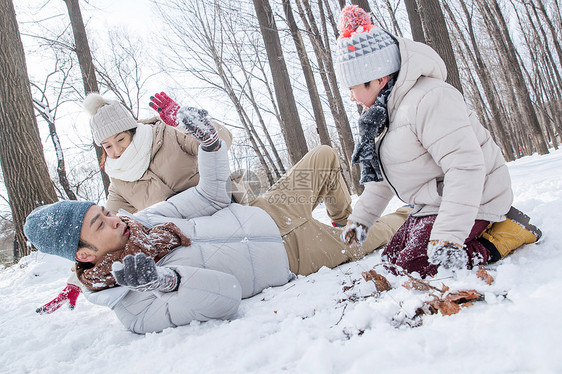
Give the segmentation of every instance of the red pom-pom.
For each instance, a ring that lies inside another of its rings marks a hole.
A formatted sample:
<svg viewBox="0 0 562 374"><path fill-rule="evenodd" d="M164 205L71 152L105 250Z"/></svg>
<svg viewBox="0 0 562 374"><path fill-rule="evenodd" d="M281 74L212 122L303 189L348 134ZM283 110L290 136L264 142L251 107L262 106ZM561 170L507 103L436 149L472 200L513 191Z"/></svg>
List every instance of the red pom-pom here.
<svg viewBox="0 0 562 374"><path fill-rule="evenodd" d="M358 32L362 32L370 30L373 26L371 19L368 13L357 5L349 5L343 8L339 18L338 25L339 30L341 37L350 37L353 33ZM359 26L362 28L358 30Z"/></svg>

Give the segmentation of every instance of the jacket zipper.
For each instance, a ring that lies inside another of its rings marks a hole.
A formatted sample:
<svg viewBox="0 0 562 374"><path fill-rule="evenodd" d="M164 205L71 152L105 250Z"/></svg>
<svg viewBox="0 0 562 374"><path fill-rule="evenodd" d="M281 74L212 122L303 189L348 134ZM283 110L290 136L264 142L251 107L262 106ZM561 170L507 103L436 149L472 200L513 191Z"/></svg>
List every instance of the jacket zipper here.
<svg viewBox="0 0 562 374"><path fill-rule="evenodd" d="M384 134L383 134L378 147L376 147L376 151L379 159L379 163L381 168L382 173L387 182L390 186L394 192L397 197L403 202L407 204L405 200L401 198L396 189L390 181L384 169L383 163L380 154L380 149L382 145L382 143L388 131L388 127Z"/></svg>
<svg viewBox="0 0 562 374"><path fill-rule="evenodd" d="M249 238L245 236L246 237L234 237L226 239L223 238L219 239L201 239L191 240L191 243L217 243L215 242L224 243L228 243L245 242L256 241L267 242L282 243L281 237L260 237L256 238L256 237Z"/></svg>

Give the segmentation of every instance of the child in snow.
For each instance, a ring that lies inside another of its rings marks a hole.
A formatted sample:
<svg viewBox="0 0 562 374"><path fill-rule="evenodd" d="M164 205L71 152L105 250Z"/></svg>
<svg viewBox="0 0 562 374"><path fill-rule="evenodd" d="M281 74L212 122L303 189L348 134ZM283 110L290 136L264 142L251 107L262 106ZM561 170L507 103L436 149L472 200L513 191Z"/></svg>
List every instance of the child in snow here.
<svg viewBox="0 0 562 374"><path fill-rule="evenodd" d="M365 189L356 204L342 236L345 242L361 241L368 229L380 215L393 195L414 206L412 213L383 251L382 258L411 272L417 272L423 277L435 274L439 265L448 268L467 268L497 260L523 244L535 242L541 235L537 228L528 224L528 218L511 207L512 193L509 173L502 154L488 132L468 109L461 94L453 87L445 82L446 71L444 62L432 48L424 44L393 36L381 28L373 25L369 15L356 5L343 8L339 21L340 35L337 41L335 68L340 83L350 89L351 100L363 106L364 110L359 119L360 140L353 155L353 163L362 163L362 179Z"/></svg>

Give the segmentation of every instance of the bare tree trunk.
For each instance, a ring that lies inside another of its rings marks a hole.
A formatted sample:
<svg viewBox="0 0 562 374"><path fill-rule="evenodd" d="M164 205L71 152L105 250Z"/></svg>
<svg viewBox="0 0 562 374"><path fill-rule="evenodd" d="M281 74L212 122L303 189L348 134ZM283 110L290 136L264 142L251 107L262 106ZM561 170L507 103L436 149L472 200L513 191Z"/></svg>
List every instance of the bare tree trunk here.
<svg viewBox="0 0 562 374"><path fill-rule="evenodd" d="M13 222L16 230L15 241L17 246L16 257L26 256L29 252L23 230L26 217L36 207L57 201L57 197L47 169L33 107L29 80L26 67L25 57L12 0L0 0L0 145L0 162L9 199Z"/></svg>
<svg viewBox="0 0 562 374"><path fill-rule="evenodd" d="M351 0L351 3L355 5L357 5L368 13L371 13L371 9L368 0ZM342 8L346 5L341 5L341 1L340 3L340 8Z"/></svg>
<svg viewBox="0 0 562 374"><path fill-rule="evenodd" d="M462 86L454 53L449 36L446 22L438 0L418 0L419 8L420 13L426 34L426 43L435 49L444 61L447 69L447 77L446 81L463 93Z"/></svg>
<svg viewBox="0 0 562 374"><path fill-rule="evenodd" d="M408 16L412 34L413 40L419 42L426 43L425 35L424 33L422 21L420 15L419 8L416 0L404 0Z"/></svg>
<svg viewBox="0 0 562 374"><path fill-rule="evenodd" d="M473 29L472 20L472 16L469 12L464 1L459 1L465 15L467 26L472 48L472 54L471 49L458 24L447 2L443 1L444 7L454 27L456 28L460 38L464 45L468 56L471 60L481 84L492 115L492 122L491 124L493 131L496 135L498 141L502 147L504 156L508 161L512 161L514 158L511 141L505 126L507 120L501 114L496 96L492 89L492 79L488 69L484 62L479 48L476 41L476 37Z"/></svg>
<svg viewBox="0 0 562 374"><path fill-rule="evenodd" d="M535 26L533 22L529 13L527 4L524 5L527 11L529 22L534 26L536 34L540 33L542 35L543 41L542 43L538 43L537 47L541 49L543 53L548 57L548 61L552 62L551 67L552 74L554 74L558 83L558 87L562 87L562 78L558 69L560 65L557 65L549 47L549 41L538 14L536 8L531 6L534 14L537 21L537 26ZM554 39L553 43L558 54L559 61L562 62L562 51L560 51L560 46L558 40ZM544 18L548 20L548 17L545 10ZM551 30L553 36L556 37L555 31Z"/></svg>
<svg viewBox="0 0 562 374"><path fill-rule="evenodd" d="M539 122L543 124L543 129L555 149L558 149L558 142L553 133L553 128L550 124L550 117L548 114L548 106L545 101L555 100L560 98L559 92L555 87L556 95L551 95L552 91L547 90L546 85L550 87L560 86L562 81L552 55L548 46L549 42L545 31L541 24L540 18L536 8L532 7L532 15L527 4L523 4L527 16L528 24L523 24L515 3L510 1L515 11L520 27L524 32L523 34L526 45L531 57L534 79L530 75L525 68L527 78L530 83L534 93L536 102L535 107L539 118ZM553 78L554 74L558 84L552 84ZM528 32L529 29L533 31L532 33ZM521 66L524 68L522 61Z"/></svg>
<svg viewBox="0 0 562 374"><path fill-rule="evenodd" d="M490 31L490 35L495 39L499 48L499 52L509 65L509 72L513 80L515 86L515 90L521 109L521 113L527 122L531 131L536 149L539 154L547 154L548 150L535 110L531 101L530 94L526 85L521 68L517 59L516 51L499 5L496 0L476 0L479 6ZM489 7L487 1L491 2L492 8Z"/></svg>
<svg viewBox="0 0 562 374"><path fill-rule="evenodd" d="M245 37L249 32L246 25L241 33L235 22L238 17L233 17L228 2L223 5L211 6L196 0L188 1L170 1L171 9L161 9L161 14L168 24L173 35L178 38L168 38L166 57L170 60L165 65L175 66L174 70L191 73L196 78L227 95L238 113L239 120L246 132L251 147L257 156L270 185L276 180L271 170L272 167L277 175L285 170L281 159L263 121L260 108L254 97L252 86L252 79L259 80L268 92L277 119L281 122L276 106L274 95L271 91L262 51L252 37ZM244 108L243 98L248 98L257 114L272 151L280 168L276 168L262 140L263 136L258 135L250 117ZM255 65L263 77L256 76L252 69ZM244 82L237 79L241 70ZM188 56L182 55L179 51L187 51ZM252 40L248 49L247 39ZM272 166L268 165L266 158L270 160ZM248 70L245 64L252 65ZM221 79L219 83L214 78ZM245 41L242 45L241 38Z"/></svg>
<svg viewBox="0 0 562 374"><path fill-rule="evenodd" d="M283 8L287 19L287 23L291 32L299 58L307 86L314 114L316 120L317 132L319 136L321 144L332 146L321 102L318 92L314 76L300 32L294 18L290 0L283 0Z"/></svg>
<svg viewBox="0 0 562 374"><path fill-rule="evenodd" d="M59 181L67 196L71 200L78 200L74 192L71 188L67 176L64 156L55 123L55 119L49 106L41 101L33 99L34 104L39 113L48 124L50 136L57 156L57 174L59 178Z"/></svg>
<svg viewBox="0 0 562 374"><path fill-rule="evenodd" d="M279 177L279 173L275 167L273 162L265 147L265 146L256 132L254 127L239 98L235 92L231 82L229 81L227 77L234 79L232 74L225 74L224 70L225 68L219 55L214 54L214 59L225 91L229 96L237 111L240 119L247 133L248 137L268 179L269 184L272 185L276 179L274 178L270 168L266 160L266 156L275 169L276 173ZM259 147L258 140L261 146L262 152ZM216 51L213 47L212 51L215 53ZM212 43L214 41L208 41Z"/></svg>
<svg viewBox="0 0 562 374"><path fill-rule="evenodd" d="M363 190L363 186L359 185L360 175L360 168L358 164L352 167L350 161L352 156L355 144L349 122L338 87L330 51L327 32L325 27L323 34L320 32L308 0L296 0L300 18L302 20L314 50L320 70L320 76L330 105L330 109L335 121L339 139L346 162L343 168L350 171L351 181L351 185L354 193L360 194ZM318 24L326 26L326 18L323 9L323 4L319 2L321 20Z"/></svg>
<svg viewBox="0 0 562 374"><path fill-rule="evenodd" d="M397 20L395 12L389 0L385 0L385 6L388 11L390 17L392 21L394 31L392 32L396 35L400 37L403 37L403 35Z"/></svg>
<svg viewBox="0 0 562 374"><path fill-rule="evenodd" d="M535 1L539 8L543 16L545 22L551 34L552 39L552 43L553 43L559 59L559 64L562 64L562 48L559 41L559 37L558 37L553 23L549 17L543 2L542 0L535 0Z"/></svg>
<svg viewBox="0 0 562 374"><path fill-rule="evenodd" d="M85 95L91 92L99 92L95 72L86 32L81 13L78 0L64 0L67 7L72 27L75 42L76 52L81 70L84 86ZM100 171L105 192L107 197L110 183L110 179L103 169L100 166ZM98 160L98 164L101 164L103 150L94 143L93 144L96 154Z"/></svg>
<svg viewBox="0 0 562 374"><path fill-rule="evenodd" d="M289 76L285 62L276 24L272 10L268 0L253 0L254 5L268 57L274 84L277 99L282 119L281 127L287 146L290 158L293 164L297 163L307 152L308 148L298 113Z"/></svg>
<svg viewBox="0 0 562 374"><path fill-rule="evenodd" d="M253 123L243 108L242 109L249 130L252 135L260 145L263 152L260 151L269 161L276 175L275 180L279 179L285 171L282 161L272 140L266 126L254 95L253 89L251 84L244 84L240 83L228 66L225 66L232 80L237 83L243 95L251 102L262 128L281 170L281 174L275 164L260 136L258 135ZM235 49L237 58L239 62L239 66L245 79L245 82L249 82L250 78L246 69L241 52L237 43L233 40L232 45ZM229 82L230 89L233 90Z"/></svg>

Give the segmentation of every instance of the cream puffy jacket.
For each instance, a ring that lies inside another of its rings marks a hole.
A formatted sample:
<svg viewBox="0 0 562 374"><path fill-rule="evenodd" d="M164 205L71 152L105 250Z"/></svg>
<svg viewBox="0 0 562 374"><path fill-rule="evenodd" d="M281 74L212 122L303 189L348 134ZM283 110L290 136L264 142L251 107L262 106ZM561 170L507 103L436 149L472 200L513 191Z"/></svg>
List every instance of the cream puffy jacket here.
<svg viewBox="0 0 562 374"><path fill-rule="evenodd" d="M358 200L349 219L371 227L379 217L394 194L406 203L414 205L413 216L438 215L429 240L444 240L463 244L476 220L503 221L513 199L509 173L500 150L487 131L467 107L461 94L454 88L445 82L446 69L443 61L430 46L400 38L401 69L394 88L388 100L389 128L376 141L384 177L383 182L367 182L363 193Z"/></svg>

